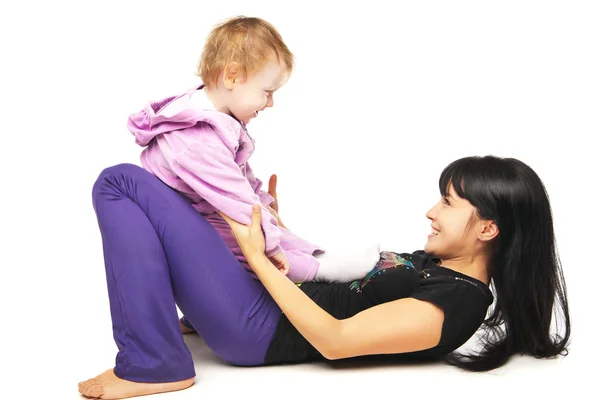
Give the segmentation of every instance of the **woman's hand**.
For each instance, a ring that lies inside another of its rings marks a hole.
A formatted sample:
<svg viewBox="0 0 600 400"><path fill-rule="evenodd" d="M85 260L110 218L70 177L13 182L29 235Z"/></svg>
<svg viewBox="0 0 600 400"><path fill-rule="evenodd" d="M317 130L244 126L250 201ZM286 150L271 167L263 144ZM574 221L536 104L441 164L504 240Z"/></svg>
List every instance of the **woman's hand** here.
<svg viewBox="0 0 600 400"><path fill-rule="evenodd" d="M277 186L277 175L273 174L270 177L268 184L268 193L275 201L270 205L264 205L269 211L277 220L279 226L285 229L289 229L283 224L279 215L278 201L276 188Z"/></svg>
<svg viewBox="0 0 600 400"><path fill-rule="evenodd" d="M278 206L277 194L276 190L277 184L277 175L273 173L270 177L268 184L268 193L272 198L273 196L274 201L271 206L272 209L278 214L279 211Z"/></svg>
<svg viewBox="0 0 600 400"><path fill-rule="evenodd" d="M251 258L257 255L264 254L266 245L264 235L261 228L261 207L255 204L252 209L252 221L250 226L244 225L230 218L226 215L219 211L219 213L229 225L231 230L243 253L246 258Z"/></svg>
<svg viewBox="0 0 600 400"><path fill-rule="evenodd" d="M260 257L265 257L265 239L261 227L261 217L262 211L260 205L254 205L252 209L252 221L250 226L244 225L230 218L219 211L219 213L229 225L232 232L251 268L254 268L252 261ZM289 271L290 265L282 251L270 258L273 265L281 271L285 276Z"/></svg>

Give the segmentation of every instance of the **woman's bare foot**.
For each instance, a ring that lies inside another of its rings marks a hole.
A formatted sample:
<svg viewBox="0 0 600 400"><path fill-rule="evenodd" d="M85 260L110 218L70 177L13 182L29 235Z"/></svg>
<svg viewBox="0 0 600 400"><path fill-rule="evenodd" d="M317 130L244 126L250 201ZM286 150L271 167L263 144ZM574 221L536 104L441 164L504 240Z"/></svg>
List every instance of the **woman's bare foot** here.
<svg viewBox="0 0 600 400"><path fill-rule="evenodd" d="M92 379L79 383L79 392L85 396L93 398L110 399L119 399L181 390L192 386L194 382L194 378L176 382L154 383L141 383L124 380L115 375L113 369L110 369Z"/></svg>
<svg viewBox="0 0 600 400"><path fill-rule="evenodd" d="M186 326L180 321L180 327L182 334L188 334L196 332L194 331L196 330L191 329Z"/></svg>

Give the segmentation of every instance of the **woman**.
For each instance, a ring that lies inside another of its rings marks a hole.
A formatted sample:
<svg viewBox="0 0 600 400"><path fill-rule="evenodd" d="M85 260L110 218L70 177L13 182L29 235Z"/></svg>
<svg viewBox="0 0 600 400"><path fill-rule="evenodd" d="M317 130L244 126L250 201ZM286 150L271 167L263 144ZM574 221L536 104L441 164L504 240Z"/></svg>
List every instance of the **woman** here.
<svg viewBox="0 0 600 400"><path fill-rule="evenodd" d="M252 226L241 225L225 216L257 279L252 278L238 263L215 230L184 199L141 168L129 164L105 169L94 186L93 197L103 241L114 337L119 349L115 368L78 385L81 394L103 398L119 398L184 389L194 384L194 365L179 328L176 303L213 352L232 365L259 365L374 356L420 360L442 359L468 370L489 370L504 364L512 354L530 354L536 357L550 357L565 353L570 335L570 322L564 281L555 245L550 205L543 183L532 169L518 160L488 156L463 158L446 166L439 179L441 198L427 213L433 227L423 251L411 253L382 252L380 261L361 282L292 284L264 255L264 238L260 228L260 208L253 212ZM452 353L475 333L483 322L483 347L478 354L461 355ZM552 336L551 323L555 304L564 316L563 335ZM494 298L489 288L492 282L496 301L490 314L486 313Z"/></svg>

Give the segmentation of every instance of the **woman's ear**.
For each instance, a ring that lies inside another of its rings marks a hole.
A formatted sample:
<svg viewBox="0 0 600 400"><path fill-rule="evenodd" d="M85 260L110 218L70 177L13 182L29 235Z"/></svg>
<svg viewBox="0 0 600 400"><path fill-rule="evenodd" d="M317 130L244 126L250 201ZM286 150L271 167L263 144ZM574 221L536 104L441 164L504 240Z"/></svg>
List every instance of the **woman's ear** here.
<svg viewBox="0 0 600 400"><path fill-rule="evenodd" d="M482 220L478 222L478 226L477 230L478 238L482 241L490 241L498 236L499 230L497 225L495 221L489 220Z"/></svg>

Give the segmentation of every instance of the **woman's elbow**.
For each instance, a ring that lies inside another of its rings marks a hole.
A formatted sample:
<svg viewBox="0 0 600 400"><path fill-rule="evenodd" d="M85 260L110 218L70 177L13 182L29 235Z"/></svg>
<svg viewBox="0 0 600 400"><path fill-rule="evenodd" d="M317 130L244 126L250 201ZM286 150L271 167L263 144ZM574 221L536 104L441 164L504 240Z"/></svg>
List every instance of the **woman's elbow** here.
<svg viewBox="0 0 600 400"><path fill-rule="evenodd" d="M352 352L347 343L342 340L331 340L326 344L319 349L318 349L322 356L328 360L337 360L342 359L349 358L353 356Z"/></svg>
<svg viewBox="0 0 600 400"><path fill-rule="evenodd" d="M340 349L332 348L327 348L326 350L320 351L321 355L326 359L332 361L347 358L344 354Z"/></svg>
<svg viewBox="0 0 600 400"><path fill-rule="evenodd" d="M337 360L345 358L348 358L348 349L346 343L343 339L343 322L337 319L329 332L331 334L324 336L327 340L321 343L321 345L317 349L324 358L328 360Z"/></svg>

